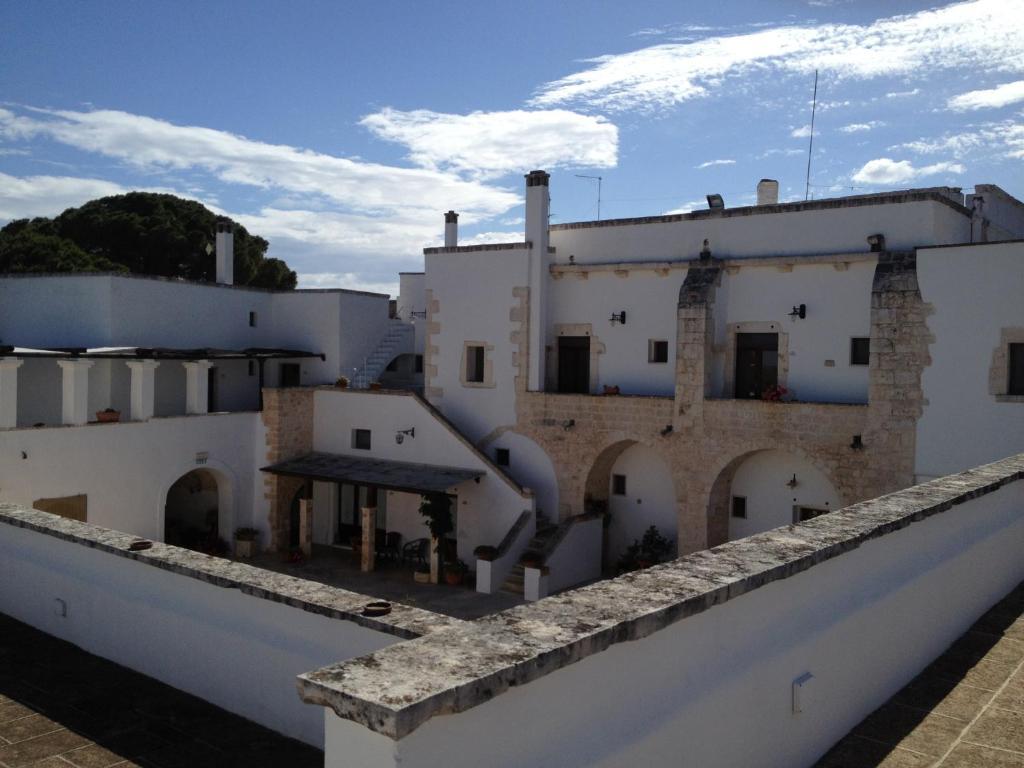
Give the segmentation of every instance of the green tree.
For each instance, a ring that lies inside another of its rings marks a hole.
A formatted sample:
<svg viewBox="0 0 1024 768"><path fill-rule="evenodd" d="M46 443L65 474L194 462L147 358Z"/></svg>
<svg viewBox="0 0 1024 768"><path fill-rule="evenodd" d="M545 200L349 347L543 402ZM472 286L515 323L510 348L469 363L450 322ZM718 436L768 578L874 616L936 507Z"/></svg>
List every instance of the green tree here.
<svg viewBox="0 0 1024 768"><path fill-rule="evenodd" d="M40 218L12 221L0 231L0 272L59 272L110 271L180 278L211 282L215 280L215 257L206 252L214 243L217 222L230 220L216 215L199 203L166 194L133 192L127 194L101 198L65 211L53 219ZM234 232L234 278L236 284L275 289L294 289L297 275L280 259L265 257L269 243L232 221Z"/></svg>

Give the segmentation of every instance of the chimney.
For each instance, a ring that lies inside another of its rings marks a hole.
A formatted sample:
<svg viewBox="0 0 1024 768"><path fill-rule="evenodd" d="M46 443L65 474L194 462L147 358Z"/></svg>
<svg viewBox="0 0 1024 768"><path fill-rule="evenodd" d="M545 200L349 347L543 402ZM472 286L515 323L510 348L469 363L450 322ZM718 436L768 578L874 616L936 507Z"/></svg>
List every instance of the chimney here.
<svg viewBox="0 0 1024 768"><path fill-rule="evenodd" d="M546 333L546 284L550 259L548 252L549 240L549 174L542 170L535 170L526 175L525 237L530 244L530 253L528 279L529 288L528 359L527 390L532 391L543 391L545 380L544 372Z"/></svg>
<svg viewBox="0 0 1024 768"><path fill-rule="evenodd" d="M216 234L216 282L220 284L233 285L233 228L230 222L221 221L217 223Z"/></svg>
<svg viewBox="0 0 1024 768"><path fill-rule="evenodd" d="M778 204L778 196L779 184L777 180L767 179L761 179L757 186L757 206Z"/></svg>
<svg viewBox="0 0 1024 768"><path fill-rule="evenodd" d="M445 215L445 229L444 246L447 248L453 248L458 246L458 213L450 209Z"/></svg>

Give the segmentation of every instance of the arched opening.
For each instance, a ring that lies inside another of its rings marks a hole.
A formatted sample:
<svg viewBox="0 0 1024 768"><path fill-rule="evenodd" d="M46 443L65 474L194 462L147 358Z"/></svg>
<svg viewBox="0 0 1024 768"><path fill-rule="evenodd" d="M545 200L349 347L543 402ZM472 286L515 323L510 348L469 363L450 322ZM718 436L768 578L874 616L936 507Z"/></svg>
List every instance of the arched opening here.
<svg viewBox="0 0 1024 768"><path fill-rule="evenodd" d="M804 521L842 507L841 498L827 475L805 457L780 450L762 450L746 454L735 459L724 468L713 485L709 501L708 518L708 546L715 546L729 540L738 539L778 527Z"/></svg>
<svg viewBox="0 0 1024 768"><path fill-rule="evenodd" d="M489 457L521 485L532 490L535 496L538 520L545 520L556 524L560 518L558 480L552 461L542 447L532 440L515 432L508 431L503 433L489 446L485 449Z"/></svg>
<svg viewBox="0 0 1024 768"><path fill-rule="evenodd" d="M620 558L631 544L641 541L649 527L655 526L660 534L671 541L673 557L677 547L678 531L678 518L675 488L670 469L652 447L632 441L622 441L608 447L598 456L587 477L585 506L591 511L607 511L608 515L605 531L604 563L606 569L614 569Z"/></svg>
<svg viewBox="0 0 1024 768"><path fill-rule="evenodd" d="M230 482L217 472L207 469L195 469L186 473L173 483L167 493L164 512L164 539L166 543L212 554L222 554L228 551L227 540L230 536Z"/></svg>

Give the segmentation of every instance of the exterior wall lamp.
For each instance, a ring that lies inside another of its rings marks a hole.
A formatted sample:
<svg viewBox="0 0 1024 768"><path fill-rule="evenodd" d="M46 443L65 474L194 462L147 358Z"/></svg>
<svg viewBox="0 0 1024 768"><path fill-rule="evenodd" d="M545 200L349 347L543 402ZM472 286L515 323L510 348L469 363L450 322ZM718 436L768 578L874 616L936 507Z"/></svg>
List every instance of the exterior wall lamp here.
<svg viewBox="0 0 1024 768"><path fill-rule="evenodd" d="M664 428L660 430L660 435L663 437L667 436L672 433L674 428L672 424L667 424Z"/></svg>
<svg viewBox="0 0 1024 768"><path fill-rule="evenodd" d="M561 423L562 428L566 431L568 431L574 427L576 423L574 419L569 419Z"/></svg>
<svg viewBox="0 0 1024 768"><path fill-rule="evenodd" d="M626 311L624 310L616 314L613 312L609 320L613 326L617 323L622 324L626 324Z"/></svg>
<svg viewBox="0 0 1024 768"><path fill-rule="evenodd" d="M849 447L854 450L863 450L865 446L864 446L861 435L857 434L852 437L852 441Z"/></svg>
<svg viewBox="0 0 1024 768"><path fill-rule="evenodd" d="M793 320L806 318L806 304L801 304L797 306L793 306L792 310L789 314L789 317Z"/></svg>
<svg viewBox="0 0 1024 768"><path fill-rule="evenodd" d="M400 445L403 441L405 436L407 435L411 438L415 438L415 428L411 428L406 430L400 430L396 432L395 439L396 443Z"/></svg>
<svg viewBox="0 0 1024 768"><path fill-rule="evenodd" d="M799 480L798 482L795 472L792 477L786 484L790 489L795 489L799 484Z"/></svg>

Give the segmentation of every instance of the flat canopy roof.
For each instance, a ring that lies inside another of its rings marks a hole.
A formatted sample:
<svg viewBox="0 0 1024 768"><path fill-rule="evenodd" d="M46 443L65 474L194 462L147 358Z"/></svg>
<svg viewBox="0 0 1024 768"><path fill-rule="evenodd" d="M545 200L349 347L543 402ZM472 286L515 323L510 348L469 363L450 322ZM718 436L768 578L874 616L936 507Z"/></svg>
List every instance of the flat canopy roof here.
<svg viewBox="0 0 1024 768"><path fill-rule="evenodd" d="M78 347L63 347L43 349L0 345L0 355L20 357L78 357L98 359L126 359L217 360L240 359L277 359L325 357L321 354L303 350L271 348L248 348L240 350L232 350L212 348L191 348L137 347L133 346L84 348Z"/></svg>
<svg viewBox="0 0 1024 768"><path fill-rule="evenodd" d="M306 455L261 468L264 472L329 482L342 482L376 487L391 490L419 493L444 492L455 485L484 476L485 471L436 465L431 465L327 453L314 452Z"/></svg>

